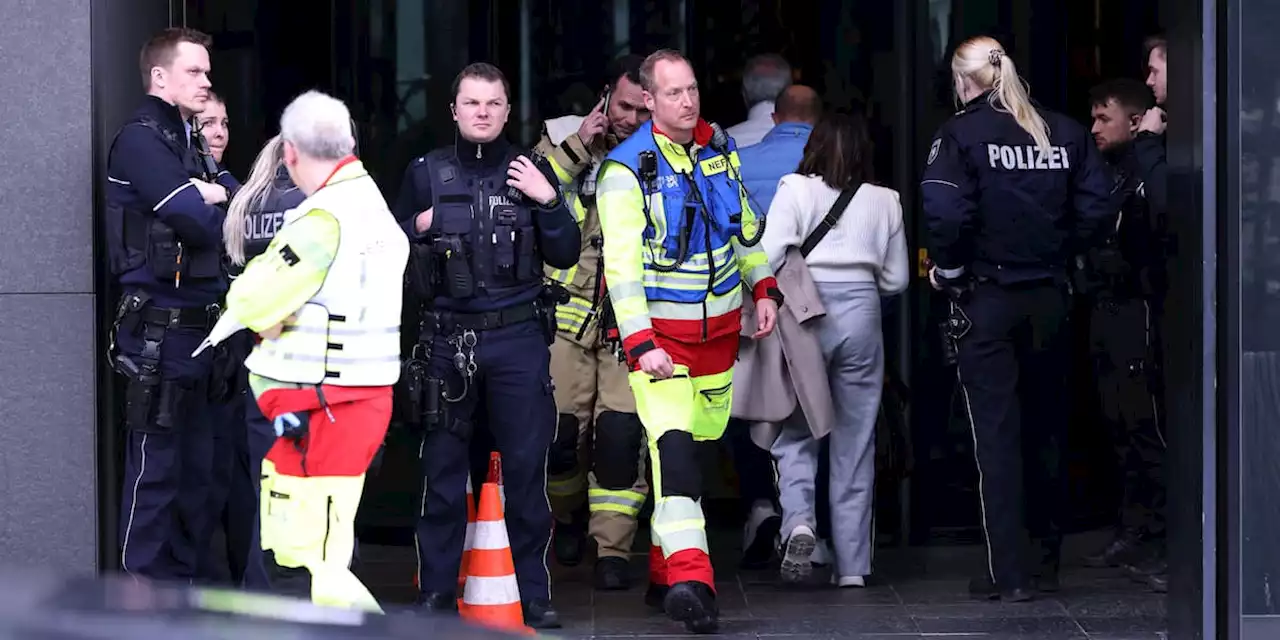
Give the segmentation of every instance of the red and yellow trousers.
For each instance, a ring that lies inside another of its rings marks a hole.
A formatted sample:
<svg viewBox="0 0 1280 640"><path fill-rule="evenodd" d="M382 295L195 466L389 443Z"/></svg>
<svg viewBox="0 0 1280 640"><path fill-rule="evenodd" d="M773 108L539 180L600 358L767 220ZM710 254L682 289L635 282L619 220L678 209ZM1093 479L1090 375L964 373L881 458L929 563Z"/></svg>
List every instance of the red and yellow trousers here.
<svg viewBox="0 0 1280 640"><path fill-rule="evenodd" d="M261 412L270 420L288 412L309 416L307 435L299 439L279 437L263 460L261 494L261 547L273 590L310 599L317 604L382 612L376 600L349 568L355 545L354 521L360 502L366 471L383 441L392 413L392 387L345 387L259 388L266 385L259 377L253 386Z"/></svg>
<svg viewBox="0 0 1280 640"><path fill-rule="evenodd" d="M650 582L668 587L687 580L701 582L714 590L714 576L709 556L704 517L700 503L702 483L694 442L719 439L727 428L732 402L732 375L739 337L736 332L696 344L655 336L655 344L667 352L674 364L674 374L669 378L655 379L637 368L630 373L628 381L636 400L636 408L646 431L651 463L654 504L651 528Z"/></svg>

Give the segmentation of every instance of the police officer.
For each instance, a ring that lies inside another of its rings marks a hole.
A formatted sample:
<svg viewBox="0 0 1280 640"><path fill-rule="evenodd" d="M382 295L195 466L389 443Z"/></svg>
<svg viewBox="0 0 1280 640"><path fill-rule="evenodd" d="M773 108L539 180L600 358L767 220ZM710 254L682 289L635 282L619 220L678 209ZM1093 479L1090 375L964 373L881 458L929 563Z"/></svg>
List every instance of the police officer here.
<svg viewBox="0 0 1280 640"><path fill-rule="evenodd" d="M627 370L606 338L605 318L608 314L602 270L602 238L595 198L597 172L606 154L650 118L639 82L642 56L628 55L611 63L610 80L596 106L586 117L566 116L548 121L535 151L547 158L558 179L567 202L583 231L583 251L577 264L569 269L549 269L547 275L567 288L571 298L557 308L557 336L551 351L551 368L556 385L556 401L559 412L557 431L548 463L548 494L557 520L553 547L560 563L570 567L580 563L586 524L580 513L585 497L591 536L597 544L595 587L606 590L627 589L630 585L629 557L648 490L642 465L644 434L627 381Z"/></svg>
<svg viewBox="0 0 1280 640"><path fill-rule="evenodd" d="M262 461L277 438L272 425L262 413L248 386L248 371L244 364L255 343L253 332L244 329L221 344L231 366L229 383L234 393L222 435L228 440L224 472L225 483L223 500L217 504L215 514L220 514L226 537L226 552L231 583L254 589L267 589L269 585L259 541L259 498ZM286 212L300 205L306 195L293 184L283 163L282 139L276 135L268 141L257 157L246 181L231 201L224 224L224 243L229 275L233 281L243 270L246 263L266 251L277 230L283 226ZM216 157L218 150L216 135L210 137L210 145Z"/></svg>
<svg viewBox="0 0 1280 640"><path fill-rule="evenodd" d="M928 275L933 286L948 293L952 308L950 334L958 350L958 374L974 435L984 531L987 545L987 576L971 582L972 595L1025 602L1035 596L1034 574L1043 590L1056 590L1061 541L1061 507L1065 502L1063 441L1067 416L1065 343L1067 302L1066 269L1076 247L1090 246L1116 217L1109 198L1111 183L1096 149L1079 123L1033 105L1008 54L990 37L974 37L958 46L951 63L956 92L965 107L939 129L932 143L922 181L923 202L934 266ZM1028 531L1040 541L1039 568L1027 567ZM1023 461L1023 450L1036 457Z"/></svg>
<svg viewBox="0 0 1280 640"><path fill-rule="evenodd" d="M112 367L126 378L125 399L126 452L121 521L121 565L127 573L161 579L194 579L210 532L208 493L213 459L209 408L211 354L190 355L217 317L218 303L226 288L220 257L224 212L218 207L238 185L228 174L211 172L192 143L192 118L207 106L210 85L209 36L189 29L167 29L149 40L141 50L141 73L148 97L118 133L108 154L106 231L111 270L123 289L112 333Z"/></svg>
<svg viewBox="0 0 1280 640"><path fill-rule="evenodd" d="M1107 234L1105 242L1077 258L1076 289L1091 298L1092 310L1090 331L1102 408L1115 433L1115 449L1124 478L1120 528L1107 546L1083 558L1088 566L1141 566L1144 560L1163 561L1164 513L1164 480L1162 472L1165 442L1161 426L1163 398L1159 384L1160 358L1159 328L1165 283L1163 246L1167 234L1163 215L1148 204L1144 177L1148 172L1137 149L1142 120L1155 101L1150 89L1137 80L1122 78L1100 84L1091 90L1094 140L1114 172L1114 198L1121 212L1117 225ZM1142 580L1153 574L1158 581L1163 573L1159 568L1142 575Z"/></svg>
<svg viewBox="0 0 1280 640"><path fill-rule="evenodd" d="M559 627L558 618L550 603L550 578L545 564L552 523L546 493L546 463L556 421L548 349L555 335L554 298L544 284L544 267L569 268L579 261L580 231L555 185L555 174L503 139L503 128L510 112L508 83L500 70L488 63L473 63L454 79L451 109L458 128L456 142L417 159L408 166L394 212L415 246L410 268L415 297L431 300L423 314L421 340L406 366L426 378L410 381L409 388L425 388L425 435L420 457L425 480L422 514L417 528L422 606L430 610L453 609L467 513L464 500L469 467L468 449L479 405L486 407L486 420L502 458L506 522L526 623L535 628Z"/></svg>

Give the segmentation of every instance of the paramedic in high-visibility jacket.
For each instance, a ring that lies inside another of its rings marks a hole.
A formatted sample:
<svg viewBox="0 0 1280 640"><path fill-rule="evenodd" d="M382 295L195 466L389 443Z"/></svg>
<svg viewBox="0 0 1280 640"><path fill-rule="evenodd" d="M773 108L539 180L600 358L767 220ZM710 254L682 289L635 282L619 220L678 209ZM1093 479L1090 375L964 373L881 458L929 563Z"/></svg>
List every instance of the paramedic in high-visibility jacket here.
<svg viewBox="0 0 1280 640"><path fill-rule="evenodd" d="M258 406L279 435L262 464L261 501L261 548L272 590L311 599L318 604L381 611L375 599L349 569L355 543L353 522L360 502L365 473L384 438L392 412L392 386L400 378L399 329L402 301L401 286L409 254L408 242L373 179L353 153L354 139L348 108L340 101L312 90L298 97L285 110L280 121L284 164L292 181L308 198L291 210L264 253L250 261L229 289L226 312L205 343L213 343L246 326L262 338L246 361Z"/></svg>
<svg viewBox="0 0 1280 640"><path fill-rule="evenodd" d="M734 142L700 117L699 89L692 67L677 51L661 50L647 57L641 68L641 84L652 119L612 151L603 163L596 192L604 241L604 272L629 368L629 382L647 435L652 465L654 508L651 530L650 584L646 599L695 633L712 633L718 628L718 610L700 497L702 485L694 442L720 438L730 416L733 366L738 353L743 284L754 298L758 324L754 336L761 339L773 330L781 294L759 241L762 230L741 183Z"/></svg>

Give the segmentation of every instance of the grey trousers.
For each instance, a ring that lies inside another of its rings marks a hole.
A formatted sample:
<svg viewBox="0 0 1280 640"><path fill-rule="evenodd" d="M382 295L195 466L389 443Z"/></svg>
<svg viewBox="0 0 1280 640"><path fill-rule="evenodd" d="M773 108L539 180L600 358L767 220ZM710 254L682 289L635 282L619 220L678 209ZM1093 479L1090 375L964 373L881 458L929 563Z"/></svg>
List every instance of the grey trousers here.
<svg viewBox="0 0 1280 640"><path fill-rule="evenodd" d="M872 505L875 469L875 429L882 393L884 361L879 292L873 283L820 283L815 283L827 314L809 325L820 341L834 404L835 419L830 436L830 468L829 487L832 539L835 550L837 576L865 576L871 573L872 527ZM780 501L783 512L783 537L803 523L816 531L815 503L815 478L818 466L819 441L814 439L800 410L783 423L780 435L770 449L778 468Z"/></svg>

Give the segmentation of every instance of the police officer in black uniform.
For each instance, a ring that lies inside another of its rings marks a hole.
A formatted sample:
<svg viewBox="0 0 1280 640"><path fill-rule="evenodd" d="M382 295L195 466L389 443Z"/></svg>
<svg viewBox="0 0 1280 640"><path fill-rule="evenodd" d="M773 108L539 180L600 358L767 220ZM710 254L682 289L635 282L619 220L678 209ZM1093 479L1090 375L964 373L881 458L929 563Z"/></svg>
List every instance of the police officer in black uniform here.
<svg viewBox="0 0 1280 640"><path fill-rule="evenodd" d="M1091 90L1094 141L1114 172L1114 199L1121 212L1117 224L1109 232L1104 243L1077 257L1076 290L1092 300L1090 333L1103 413L1114 430L1116 454L1123 474L1123 494L1118 533L1105 547L1084 557L1085 564L1098 567L1142 564L1144 560L1162 561L1165 535L1163 460L1166 448L1162 427L1163 397L1160 382L1161 345L1159 329L1166 283L1164 253L1167 228L1163 213L1150 205L1146 197L1147 179L1152 169L1139 152L1140 145L1160 143L1147 135L1139 139L1141 118L1156 104L1152 90L1137 80L1122 78L1102 83Z"/></svg>
<svg viewBox="0 0 1280 640"><path fill-rule="evenodd" d="M1061 507L1065 504L1064 450L1067 408L1067 267L1077 248L1091 245L1115 219L1106 169L1085 129L1067 117L1033 106L1010 58L995 39L978 36L959 45L950 65L963 109L940 128L932 143L921 185L932 259L931 283L951 298L950 336L958 350L958 373L974 436L987 556L987 575L970 583L974 596L1020 601L1033 599L1037 585L1043 590L1056 590L1061 541ZM1027 532L1041 543L1033 555Z"/></svg>
<svg viewBox="0 0 1280 640"><path fill-rule="evenodd" d="M228 424L221 425L224 437L232 441L224 455L224 499L215 505L215 514L220 514L226 535L227 567L231 584L267 591L270 587L260 544L259 499L262 461L277 438L272 422L263 415L248 383L248 371L244 364L258 339L252 331L245 329L218 345L225 362L216 357L215 375L223 375L233 396L225 414ZM286 212L300 205L306 197L292 182L284 165L281 138L277 136L270 139L259 153L248 177L231 202L224 225L224 244L228 275L233 280L242 272L247 262L265 252L275 234L283 225Z"/></svg>
<svg viewBox="0 0 1280 640"><path fill-rule="evenodd" d="M505 517L526 624L539 629L560 626L551 604L546 557L552 522L546 494L546 459L557 421L549 369L549 347L555 332L554 307L558 299L543 282L544 263L567 269L578 262L581 232L556 187L557 182L549 166L531 161L527 151L509 144L501 134L510 110L508 85L501 71L487 63L466 66L454 81L452 110L459 129L455 143L417 159L408 167L394 212L414 244L409 276L415 297L430 299L422 316L420 341L406 365L405 384L419 400L426 432L421 457L425 483L423 509L417 530L422 605L430 610L453 609L467 516L464 499L469 467L468 445L481 407L501 457L506 504Z"/></svg>
<svg viewBox="0 0 1280 640"><path fill-rule="evenodd" d="M217 319L218 302L227 288L220 257L224 211L219 207L239 185L228 174L213 171L192 140L193 117L206 107L210 85L209 36L189 29L167 29L151 39L141 51L141 73L148 94L140 108L119 131L108 154L105 228L112 272L122 288L109 354L113 368L125 377L126 458L120 526L122 567L129 573L160 579L194 579L211 530L208 497L213 462L210 387L212 352L192 359L191 354Z"/></svg>

